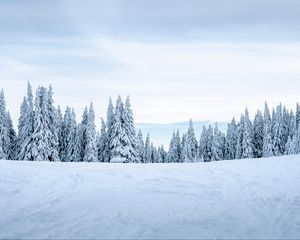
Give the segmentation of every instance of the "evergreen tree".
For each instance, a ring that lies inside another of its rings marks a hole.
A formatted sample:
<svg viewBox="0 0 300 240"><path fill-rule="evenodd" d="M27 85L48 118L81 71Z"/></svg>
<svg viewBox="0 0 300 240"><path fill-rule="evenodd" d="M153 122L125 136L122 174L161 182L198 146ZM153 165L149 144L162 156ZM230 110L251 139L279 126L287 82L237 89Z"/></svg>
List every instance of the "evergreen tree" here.
<svg viewBox="0 0 300 240"><path fill-rule="evenodd" d="M243 142L244 132L245 118L243 114L241 114L241 117L237 127L237 138L236 155L235 159L241 159L243 155Z"/></svg>
<svg viewBox="0 0 300 240"><path fill-rule="evenodd" d="M235 159L236 150L237 144L237 128L236 123L234 117L230 124L228 124L226 137L225 144L225 155L224 157L226 160L230 160Z"/></svg>
<svg viewBox="0 0 300 240"><path fill-rule="evenodd" d="M159 162L161 163L165 163L167 159L167 154L165 150L164 151L164 146L162 145L158 148L158 152Z"/></svg>
<svg viewBox="0 0 300 240"><path fill-rule="evenodd" d="M97 149L98 147L98 160L101 162L109 162L109 154L108 149L109 151L108 144L109 144L106 130L106 126L104 121L101 117L101 131L98 138Z"/></svg>
<svg viewBox="0 0 300 240"><path fill-rule="evenodd" d="M273 152L272 134L272 130L271 119L269 109L267 103L265 103L264 116L264 127L263 146L263 157L270 157L274 155Z"/></svg>
<svg viewBox="0 0 300 240"><path fill-rule="evenodd" d="M181 142L181 149L180 158L180 162L192 162L192 160L188 158L188 153L187 138L186 134L183 134Z"/></svg>
<svg viewBox="0 0 300 240"><path fill-rule="evenodd" d="M107 117L106 126L107 130L108 148L107 152L108 150L109 157L108 155L109 160L109 162L112 156L112 151L111 147L112 145L112 141L114 122L114 106L113 106L111 98L109 100L109 104L107 110Z"/></svg>
<svg viewBox="0 0 300 240"><path fill-rule="evenodd" d="M242 158L252 158L254 157L253 150L253 136L251 120L250 121L249 114L247 109L247 107L245 111L244 124L243 134L242 149Z"/></svg>
<svg viewBox="0 0 300 240"><path fill-rule="evenodd" d="M190 118L188 131L186 137L186 144L187 158L189 162L195 162L197 159L198 143L196 139L194 130L192 121Z"/></svg>
<svg viewBox="0 0 300 240"><path fill-rule="evenodd" d="M138 144L137 142L135 129L133 115L131 108L130 100L128 96L126 99L124 110L122 116L124 132L123 141L124 141L123 145L124 149L124 157L130 161L131 162L139 162L140 160L138 154Z"/></svg>
<svg viewBox="0 0 300 240"><path fill-rule="evenodd" d="M282 108L281 104L278 106L277 106L273 122L274 122L273 127L273 151L275 156L279 156L283 154L284 153L284 149L283 142L284 142L283 137L283 121L282 112Z"/></svg>
<svg viewBox="0 0 300 240"><path fill-rule="evenodd" d="M96 141L96 136L95 117L93 106L93 104L91 103L90 105L87 122L86 127L86 142L84 156L83 160L89 162L95 162L98 160L97 155Z"/></svg>
<svg viewBox="0 0 300 240"><path fill-rule="evenodd" d="M0 159L8 159L10 143L9 130L8 125L8 121L7 116L5 99L4 95L4 91L2 90L0 93Z"/></svg>
<svg viewBox="0 0 300 240"><path fill-rule="evenodd" d="M224 143L222 134L219 130L217 124L217 122L215 125L213 137L212 144L212 160L216 160L216 161L221 160L225 157L223 155L224 151Z"/></svg>
<svg viewBox="0 0 300 240"><path fill-rule="evenodd" d="M261 158L263 155L263 146L264 138L263 140L264 134L264 122L262 114L260 111L257 111L253 124L253 140L254 150L253 148L255 158Z"/></svg>
<svg viewBox="0 0 300 240"><path fill-rule="evenodd" d="M48 96L48 92L46 88L42 87L38 87L36 94L35 102L34 123L34 127L32 147L33 160L40 161L49 161L54 160L52 156L53 148L52 150L51 140L52 134L49 128L50 121L49 119Z"/></svg>
<svg viewBox="0 0 300 240"><path fill-rule="evenodd" d="M144 156L143 158L145 163L150 163L151 161L151 151L150 142L150 138L149 133L148 133L146 138L144 152Z"/></svg>
<svg viewBox="0 0 300 240"><path fill-rule="evenodd" d="M81 161L84 161L85 152L87 143L87 135L86 130L87 132L88 116L89 118L88 110L87 106L86 106L83 113L82 118L82 120L79 129L78 128L79 132L77 133L81 134L80 138L79 139L81 143L79 144L81 145L80 150L81 151L80 154L81 158L80 156Z"/></svg>
<svg viewBox="0 0 300 240"><path fill-rule="evenodd" d="M48 142L49 146L50 153L49 160L52 161L59 161L58 144L59 144L58 133L58 120L57 111L54 106L53 95L53 90L51 84L46 95L47 99L47 109L46 111L48 115L47 124L48 124L49 136Z"/></svg>
<svg viewBox="0 0 300 240"><path fill-rule="evenodd" d="M34 120L34 116L33 97L32 88L29 82L28 81L27 88L27 96L28 97L24 98L21 108L21 109L18 128L18 136L17 159L20 160L34 160L33 151L32 153L33 146L33 142Z"/></svg>
<svg viewBox="0 0 300 240"><path fill-rule="evenodd" d="M124 138L126 135L123 125L122 117L124 109L124 106L121 97L119 96L117 100L116 105L114 116L113 128L110 145L112 157L125 157L124 146Z"/></svg>
<svg viewBox="0 0 300 240"><path fill-rule="evenodd" d="M77 130L76 115L74 111L72 108L69 121L69 129L68 133L66 137L67 138L66 151L65 150L66 156L66 160L71 162L75 162L80 161L80 145L78 148L77 135Z"/></svg>
<svg viewBox="0 0 300 240"><path fill-rule="evenodd" d="M141 162L145 162L144 155L145 148L142 134L142 133L140 129L138 132L137 138L138 144L138 155Z"/></svg>
<svg viewBox="0 0 300 240"><path fill-rule="evenodd" d="M15 130L14 131L12 120L9 112L7 112L7 122L8 132L9 140L8 155L8 159L13 160L17 159L16 158L16 144L17 138Z"/></svg>
<svg viewBox="0 0 300 240"><path fill-rule="evenodd" d="M201 134L200 143L200 151L202 155L202 158L204 162L210 162L212 159L212 150L213 134L213 130L210 124L206 130L206 127L204 126Z"/></svg>

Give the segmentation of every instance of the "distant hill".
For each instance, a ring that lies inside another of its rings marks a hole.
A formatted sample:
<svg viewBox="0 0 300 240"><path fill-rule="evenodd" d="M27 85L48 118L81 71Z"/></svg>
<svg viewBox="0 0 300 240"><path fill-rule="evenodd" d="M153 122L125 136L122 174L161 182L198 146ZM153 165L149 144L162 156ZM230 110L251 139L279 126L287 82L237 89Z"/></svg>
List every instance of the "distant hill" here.
<svg viewBox="0 0 300 240"><path fill-rule="evenodd" d="M168 124L156 124L146 123L136 124L136 128L141 130L143 135L144 140L145 139L148 132L150 135L150 141L151 141L157 146L162 144L166 147L170 146L169 145L169 142L172 136L173 132L174 131L179 130L181 135L187 131L189 123L188 121L184 122L180 122ZM208 126L210 123L213 127L215 123L216 122L208 121L195 121L193 123L197 140L199 140L200 136L203 126ZM222 132L226 132L227 126L227 122L218 122L218 126L219 128Z"/></svg>

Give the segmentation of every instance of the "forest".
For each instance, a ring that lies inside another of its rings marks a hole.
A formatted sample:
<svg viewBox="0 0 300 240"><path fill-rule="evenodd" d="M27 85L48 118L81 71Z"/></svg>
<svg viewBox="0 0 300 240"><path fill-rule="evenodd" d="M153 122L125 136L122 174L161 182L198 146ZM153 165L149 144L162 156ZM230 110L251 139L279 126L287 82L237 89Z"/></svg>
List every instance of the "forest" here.
<svg viewBox="0 0 300 240"><path fill-rule="evenodd" d="M94 108L92 102L83 112L81 122L77 121L75 112L73 108L67 107L63 114L60 107L54 106L53 91L52 86L46 87L39 86L34 97L32 87L28 82L26 95L21 104L17 130L14 128L10 114L6 107L4 89L0 94L0 159L37 161L88 162L107 162L116 157L126 158L128 162L140 163L203 162L238 159L268 157L295 154L300 153L300 107L297 102L295 113L280 104L270 112L267 102L263 111L257 110L254 119L250 120L248 108L242 113L239 122L233 118L228 125L226 133L219 131L217 122L214 126L204 126L198 141L194 131L192 119L190 120L188 130L181 135L178 130L174 131L169 145L169 149L165 150L164 146L155 146L150 140L149 133L144 140L141 131L135 128L134 119L129 97L124 102L119 95L114 105L111 97L109 101L106 119L101 118L101 129L96 129Z"/></svg>

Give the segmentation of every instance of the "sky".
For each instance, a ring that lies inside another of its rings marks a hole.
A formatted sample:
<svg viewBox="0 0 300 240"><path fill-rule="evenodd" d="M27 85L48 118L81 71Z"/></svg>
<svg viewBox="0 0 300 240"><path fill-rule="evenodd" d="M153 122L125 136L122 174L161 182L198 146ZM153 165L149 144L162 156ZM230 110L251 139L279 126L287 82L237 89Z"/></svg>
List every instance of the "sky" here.
<svg viewBox="0 0 300 240"><path fill-rule="evenodd" d="M292 109L300 98L300 0L212 0L208 1L194 0L83 0L29 0L25 1L9 0L0 0L0 88L4 89L8 107L16 125L22 99L26 92L26 85L29 80L35 89L39 85L53 85L55 102L64 108L68 105L75 108L79 121L84 107L93 101L98 125L101 117L105 117L109 96L115 100L119 93L124 99L130 95L136 123L169 123L185 121L190 118L201 121L227 121L234 117L238 118L247 105L252 117L257 108L263 108L265 100L273 107L281 102Z"/></svg>

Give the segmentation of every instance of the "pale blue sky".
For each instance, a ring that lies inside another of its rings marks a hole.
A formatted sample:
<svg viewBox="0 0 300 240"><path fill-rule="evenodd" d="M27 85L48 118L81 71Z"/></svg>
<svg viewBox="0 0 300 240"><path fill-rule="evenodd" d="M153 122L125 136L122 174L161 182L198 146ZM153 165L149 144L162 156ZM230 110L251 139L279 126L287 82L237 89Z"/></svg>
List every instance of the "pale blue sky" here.
<svg viewBox="0 0 300 240"><path fill-rule="evenodd" d="M0 8L0 88L4 88L8 106L16 123L20 104L24 95L27 81L31 81L33 86L53 84L56 103L64 107L68 105L74 106L80 118L84 106L94 101L98 123L100 116L105 116L109 96L115 98L118 94L131 96L136 122L170 123L189 119L225 121L234 116L238 117L247 105L252 113L258 108L262 108L265 100L273 106L281 101L289 107L293 107L300 98L300 1L279 0L224 0L198 1L158 0L83 1L74 0L28 1L1 0Z"/></svg>

